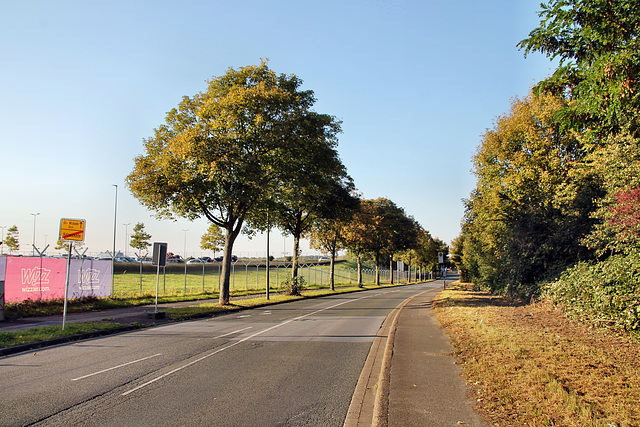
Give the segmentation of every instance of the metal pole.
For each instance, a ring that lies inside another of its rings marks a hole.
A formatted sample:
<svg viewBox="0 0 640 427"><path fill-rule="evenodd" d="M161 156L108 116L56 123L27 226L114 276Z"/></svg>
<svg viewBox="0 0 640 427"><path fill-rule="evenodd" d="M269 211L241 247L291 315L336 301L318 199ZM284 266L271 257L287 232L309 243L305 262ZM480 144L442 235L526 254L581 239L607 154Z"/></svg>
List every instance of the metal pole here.
<svg viewBox="0 0 640 427"><path fill-rule="evenodd" d="M131 223L122 224L125 226L125 234L124 248L125 250L124 255L126 258L127 254L127 246L130 246L127 244L128 230L128 225L131 225Z"/></svg>
<svg viewBox="0 0 640 427"><path fill-rule="evenodd" d="M36 217L41 214L39 213L32 213L30 214L34 216L34 220L33 237L33 247L32 256L35 256L35 249L36 231Z"/></svg>
<svg viewBox="0 0 640 427"><path fill-rule="evenodd" d="M115 187L115 192L114 215L114 220L113 241L112 264L112 274L111 293L112 297L114 294L114 271L116 240L116 232L117 210L117 193L118 187L115 183L111 185Z"/></svg>
<svg viewBox="0 0 640 427"><path fill-rule="evenodd" d="M186 296L186 291L187 273L186 254L186 243L187 233L188 229L184 229L184 234L185 232L184 239L184 245L183 260L185 264L184 275L184 293Z"/></svg>
<svg viewBox="0 0 640 427"><path fill-rule="evenodd" d="M270 267L269 246L269 239L270 229L267 229L267 233L266 262L266 299L269 300L270 296L270 282L269 284L270 276Z"/></svg>
<svg viewBox="0 0 640 427"><path fill-rule="evenodd" d="M157 266L157 274L156 287L155 304L155 308L154 313L158 313L158 308L157 310L158 303L158 299L159 283L159 279L160 263L158 259Z"/></svg>
<svg viewBox="0 0 640 427"><path fill-rule="evenodd" d="M70 268L72 249L72 243L73 242L69 241L69 249L68 253L65 285L64 303L63 308L63 317L62 330L64 331L66 320L67 306L68 292L70 273Z"/></svg>

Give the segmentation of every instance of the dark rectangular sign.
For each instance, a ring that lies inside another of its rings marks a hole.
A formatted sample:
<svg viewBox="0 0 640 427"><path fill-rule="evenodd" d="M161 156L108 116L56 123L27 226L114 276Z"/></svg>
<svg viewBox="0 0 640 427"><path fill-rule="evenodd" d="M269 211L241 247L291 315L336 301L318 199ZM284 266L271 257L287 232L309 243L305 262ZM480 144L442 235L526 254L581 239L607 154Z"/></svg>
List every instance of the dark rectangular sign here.
<svg viewBox="0 0 640 427"><path fill-rule="evenodd" d="M154 242L153 252L153 256L152 265L155 266L159 266L163 267L166 265L167 253L167 243Z"/></svg>

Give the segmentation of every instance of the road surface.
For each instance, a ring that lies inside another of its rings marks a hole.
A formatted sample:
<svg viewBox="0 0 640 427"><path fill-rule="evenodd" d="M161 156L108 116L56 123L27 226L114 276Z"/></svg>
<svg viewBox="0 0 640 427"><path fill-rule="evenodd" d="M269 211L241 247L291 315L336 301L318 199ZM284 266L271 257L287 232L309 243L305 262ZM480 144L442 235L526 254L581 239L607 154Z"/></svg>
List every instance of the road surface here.
<svg viewBox="0 0 640 427"><path fill-rule="evenodd" d="M390 311L407 298L437 285L423 284L357 292L270 306L205 320L177 323L0 358L0 425L59 425L120 426L141 425L274 426L279 425L342 426L357 380L377 331Z"/></svg>

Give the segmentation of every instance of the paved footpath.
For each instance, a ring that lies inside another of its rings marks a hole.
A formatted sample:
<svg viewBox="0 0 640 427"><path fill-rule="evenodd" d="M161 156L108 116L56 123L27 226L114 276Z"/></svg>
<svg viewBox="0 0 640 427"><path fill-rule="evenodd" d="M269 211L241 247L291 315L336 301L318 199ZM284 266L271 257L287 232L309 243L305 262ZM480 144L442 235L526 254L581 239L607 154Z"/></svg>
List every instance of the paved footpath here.
<svg viewBox="0 0 640 427"><path fill-rule="evenodd" d="M437 322L432 307L433 298L443 289L444 282L440 280L432 283L432 288L405 301L389 315L378 332L364 366L343 427L384 426L409 427L413 426L428 427L467 426L482 427L489 426L473 408L474 401L465 382L461 376L461 369L455 362L449 341ZM450 283L458 278L453 277L446 281Z"/></svg>
<svg viewBox="0 0 640 427"><path fill-rule="evenodd" d="M453 350L447 338L437 322L432 307L432 301L441 287L421 294L409 301L400 312L397 321L391 363L388 420L388 426L488 426L473 409L473 401L466 384L461 375L461 370L452 355Z"/></svg>

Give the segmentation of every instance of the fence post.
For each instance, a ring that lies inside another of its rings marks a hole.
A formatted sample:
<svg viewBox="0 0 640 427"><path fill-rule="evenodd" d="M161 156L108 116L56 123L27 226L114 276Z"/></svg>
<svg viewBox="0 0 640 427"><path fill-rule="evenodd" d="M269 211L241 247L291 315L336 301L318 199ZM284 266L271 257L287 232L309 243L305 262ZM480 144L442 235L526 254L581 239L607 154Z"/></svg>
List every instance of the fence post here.
<svg viewBox="0 0 640 427"><path fill-rule="evenodd" d="M5 286L5 282L4 280L0 280L0 321L4 321L5 319L5 294L4 290ZM4 275L4 272L1 273Z"/></svg>

